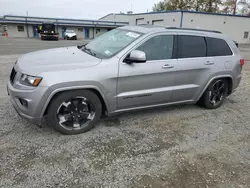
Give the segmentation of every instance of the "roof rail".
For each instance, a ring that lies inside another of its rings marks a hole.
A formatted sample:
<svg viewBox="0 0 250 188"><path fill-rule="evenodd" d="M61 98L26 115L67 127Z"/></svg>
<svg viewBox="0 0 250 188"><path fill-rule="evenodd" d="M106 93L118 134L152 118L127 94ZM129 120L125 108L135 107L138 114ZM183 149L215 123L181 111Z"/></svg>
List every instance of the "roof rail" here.
<svg viewBox="0 0 250 188"><path fill-rule="evenodd" d="M166 29L172 29L183 30L198 31L210 32L217 33L221 33L223 32L212 30L199 29L191 28L185 28L171 27L166 27Z"/></svg>

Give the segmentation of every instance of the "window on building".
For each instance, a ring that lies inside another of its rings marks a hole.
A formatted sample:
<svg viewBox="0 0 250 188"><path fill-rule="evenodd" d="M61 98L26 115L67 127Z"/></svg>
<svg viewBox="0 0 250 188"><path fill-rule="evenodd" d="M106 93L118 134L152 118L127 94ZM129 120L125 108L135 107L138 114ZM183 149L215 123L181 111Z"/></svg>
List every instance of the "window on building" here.
<svg viewBox="0 0 250 188"><path fill-rule="evenodd" d="M102 31L100 29L96 29L96 34L100 33Z"/></svg>
<svg viewBox="0 0 250 188"><path fill-rule="evenodd" d="M112 29L113 28L108 28L107 31L111 31Z"/></svg>
<svg viewBox="0 0 250 188"><path fill-rule="evenodd" d="M202 57L206 57L206 42L204 37L195 36L181 35L182 36L178 36L178 58L185 58Z"/></svg>
<svg viewBox="0 0 250 188"><path fill-rule="evenodd" d="M83 28L78 28L78 32L83 32Z"/></svg>
<svg viewBox="0 0 250 188"><path fill-rule="evenodd" d="M136 19L136 25L140 25L145 24L144 19L145 18L138 18L140 19Z"/></svg>
<svg viewBox="0 0 250 188"><path fill-rule="evenodd" d="M162 19L160 20L153 20L152 23L154 25L163 25L163 21L165 20Z"/></svg>
<svg viewBox="0 0 250 188"><path fill-rule="evenodd" d="M242 38L247 39L249 35L249 32L244 32L244 37Z"/></svg>
<svg viewBox="0 0 250 188"><path fill-rule="evenodd" d="M24 26L17 26L17 30L20 32L24 32Z"/></svg>
<svg viewBox="0 0 250 188"><path fill-rule="evenodd" d="M222 39L212 38L208 37L206 38L207 42L208 49L207 56L225 56L232 55L232 52L226 41Z"/></svg>
<svg viewBox="0 0 250 188"><path fill-rule="evenodd" d="M162 36L157 36L150 39L144 43L139 47L136 49L145 52L146 54L147 61L158 60L170 59L172 58L173 50L173 46L174 36L172 35L160 35Z"/></svg>

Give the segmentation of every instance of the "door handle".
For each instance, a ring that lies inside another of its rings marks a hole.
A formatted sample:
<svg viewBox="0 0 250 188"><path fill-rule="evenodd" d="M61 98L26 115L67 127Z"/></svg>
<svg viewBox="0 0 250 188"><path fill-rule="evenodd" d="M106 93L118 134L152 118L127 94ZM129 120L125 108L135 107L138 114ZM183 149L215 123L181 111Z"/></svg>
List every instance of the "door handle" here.
<svg viewBox="0 0 250 188"><path fill-rule="evenodd" d="M167 69L174 68L174 66L172 65L167 64L162 67L163 69Z"/></svg>
<svg viewBox="0 0 250 188"><path fill-rule="evenodd" d="M213 65L214 63L215 62L207 61L206 60L205 65Z"/></svg>

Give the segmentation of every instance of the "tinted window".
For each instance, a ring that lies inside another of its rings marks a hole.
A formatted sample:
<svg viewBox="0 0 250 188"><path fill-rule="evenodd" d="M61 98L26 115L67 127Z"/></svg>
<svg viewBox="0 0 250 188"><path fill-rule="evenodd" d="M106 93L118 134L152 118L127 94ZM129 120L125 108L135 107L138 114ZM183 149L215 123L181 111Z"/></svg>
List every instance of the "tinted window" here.
<svg viewBox="0 0 250 188"><path fill-rule="evenodd" d="M207 37L209 38L206 38L208 47L208 56L225 56L232 55L232 52L225 40L221 39L211 38Z"/></svg>
<svg viewBox="0 0 250 188"><path fill-rule="evenodd" d="M160 36L157 36L150 39L144 43L139 47L136 49L145 52L146 54L147 61L156 60L170 59L172 58L173 50L173 46L174 36L172 35L164 35Z"/></svg>
<svg viewBox="0 0 250 188"><path fill-rule="evenodd" d="M204 37L195 36L181 35L179 36L178 37L178 58L185 58L202 57L206 57L206 42Z"/></svg>

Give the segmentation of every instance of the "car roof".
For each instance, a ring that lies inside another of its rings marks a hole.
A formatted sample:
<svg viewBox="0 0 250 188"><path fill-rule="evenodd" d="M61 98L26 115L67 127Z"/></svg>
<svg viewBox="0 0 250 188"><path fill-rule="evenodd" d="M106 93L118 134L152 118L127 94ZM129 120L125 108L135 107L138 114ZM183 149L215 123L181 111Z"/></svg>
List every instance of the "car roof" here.
<svg viewBox="0 0 250 188"><path fill-rule="evenodd" d="M128 26L121 27L121 29L129 30L142 33L146 33L163 32L176 32L192 34L193 35L200 34L212 36L220 38L222 35L223 34L219 31L209 30L200 29L186 28L168 27L160 26L151 25L147 24L147 25Z"/></svg>

